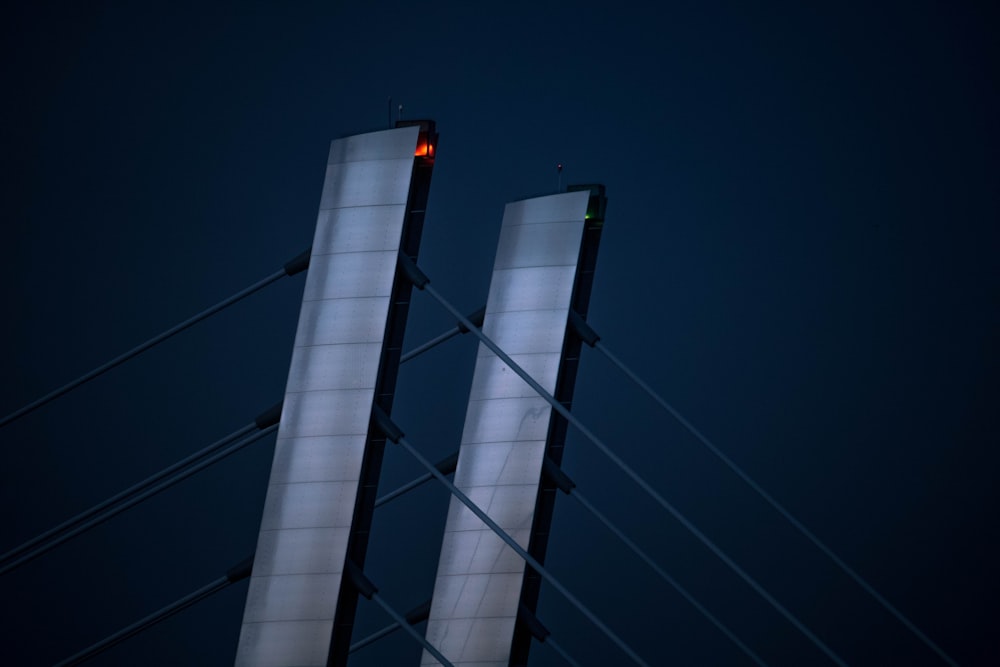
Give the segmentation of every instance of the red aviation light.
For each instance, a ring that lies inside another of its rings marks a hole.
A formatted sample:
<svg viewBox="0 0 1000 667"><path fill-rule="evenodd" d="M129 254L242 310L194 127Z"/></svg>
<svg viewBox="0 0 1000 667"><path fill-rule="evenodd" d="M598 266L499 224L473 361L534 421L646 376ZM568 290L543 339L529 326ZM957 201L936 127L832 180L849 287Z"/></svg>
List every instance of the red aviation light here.
<svg viewBox="0 0 1000 667"><path fill-rule="evenodd" d="M438 136L434 121L427 119L417 119L413 120L397 120L395 124L396 128L416 126L420 128L414 155L416 158L422 158L428 163L433 163L436 151L436 144Z"/></svg>

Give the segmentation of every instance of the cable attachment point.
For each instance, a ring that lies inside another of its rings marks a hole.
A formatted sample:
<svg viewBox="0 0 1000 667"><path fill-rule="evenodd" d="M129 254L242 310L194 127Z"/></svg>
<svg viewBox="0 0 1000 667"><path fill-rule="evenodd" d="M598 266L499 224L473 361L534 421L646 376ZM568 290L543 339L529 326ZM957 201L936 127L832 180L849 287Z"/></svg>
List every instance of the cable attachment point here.
<svg viewBox="0 0 1000 667"><path fill-rule="evenodd" d="M571 308L569 311L569 324L582 341L593 348L600 339L600 337L593 328L588 325L581 315Z"/></svg>
<svg viewBox="0 0 1000 667"><path fill-rule="evenodd" d="M311 254L311 247L310 247L286 263L285 262L284 269L286 275L291 276L306 270L309 266Z"/></svg>
<svg viewBox="0 0 1000 667"><path fill-rule="evenodd" d="M345 569L348 575L360 594L370 601L374 595L378 593L378 590L374 583L366 577L361 569L349 558L345 564Z"/></svg>
<svg viewBox="0 0 1000 667"><path fill-rule="evenodd" d="M279 423L281 417L283 405L283 401L280 401L256 417L254 421L258 429L264 429L268 427Z"/></svg>
<svg viewBox="0 0 1000 667"><path fill-rule="evenodd" d="M377 425L382 431L388 439L394 443L398 443L404 436L403 432L391 419L379 405L375 404L372 411L373 417Z"/></svg>
<svg viewBox="0 0 1000 667"><path fill-rule="evenodd" d="M428 600L407 612L404 616L405 620L411 625L414 625L428 619L432 601Z"/></svg>
<svg viewBox="0 0 1000 667"><path fill-rule="evenodd" d="M551 633L538 619L532 611L521 601L518 607L518 619L523 622L533 637L543 644Z"/></svg>
<svg viewBox="0 0 1000 667"><path fill-rule="evenodd" d="M435 468L444 475L449 475L455 472L457 465L459 452L457 451L435 464Z"/></svg>
<svg viewBox="0 0 1000 667"><path fill-rule="evenodd" d="M550 458L546 456L543 461L543 470L545 475L565 494L570 495L576 486L575 482Z"/></svg>
<svg viewBox="0 0 1000 667"><path fill-rule="evenodd" d="M398 260L398 266L403 275L419 290L423 290L426 285L430 282L428 278L407 255L400 253Z"/></svg>
<svg viewBox="0 0 1000 667"><path fill-rule="evenodd" d="M486 307L484 306L466 316L469 321L478 328L482 328L486 311ZM461 334L469 333L470 329L461 322L457 322L457 326Z"/></svg>
<svg viewBox="0 0 1000 667"><path fill-rule="evenodd" d="M226 574L226 578L230 583L234 583L246 578L251 575L254 557L250 556L228 570Z"/></svg>

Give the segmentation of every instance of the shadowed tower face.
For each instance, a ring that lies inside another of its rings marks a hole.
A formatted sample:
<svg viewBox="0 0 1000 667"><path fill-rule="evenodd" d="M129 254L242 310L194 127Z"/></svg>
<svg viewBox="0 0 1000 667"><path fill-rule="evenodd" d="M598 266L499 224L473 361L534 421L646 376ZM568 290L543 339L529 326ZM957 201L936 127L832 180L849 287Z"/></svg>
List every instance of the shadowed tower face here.
<svg viewBox="0 0 1000 667"><path fill-rule="evenodd" d="M343 578L346 557L363 564L383 441L370 424L374 402L389 412L409 298L409 284L396 277L399 252L416 258L432 161L429 151L419 149L433 137L433 129L412 126L350 137L332 142L276 445L235 663L248 666L326 666L330 657L336 617L352 624L356 594Z"/></svg>
<svg viewBox="0 0 1000 667"><path fill-rule="evenodd" d="M483 331L549 392L557 395L566 341L568 315L578 277L590 192L580 191L514 202L506 206L491 282ZM544 457L551 440L552 408L491 351L480 344L455 476L455 485L527 550L532 539ZM525 562L454 496L449 506L426 636L454 665L508 666L524 579ZM421 665L440 664L425 650ZM589 292L589 275L584 281Z"/></svg>

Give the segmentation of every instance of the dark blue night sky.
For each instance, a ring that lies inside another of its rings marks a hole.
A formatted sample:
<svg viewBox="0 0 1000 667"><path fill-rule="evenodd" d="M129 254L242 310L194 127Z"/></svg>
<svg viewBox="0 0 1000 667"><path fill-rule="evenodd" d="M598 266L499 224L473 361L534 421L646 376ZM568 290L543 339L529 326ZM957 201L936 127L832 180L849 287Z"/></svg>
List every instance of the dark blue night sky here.
<svg viewBox="0 0 1000 667"><path fill-rule="evenodd" d="M4 233L0 251L0 298L6 306L0 359L0 413L5 414L279 268L311 242L329 140L387 126L387 96L410 118L434 117L441 136L419 262L436 287L466 312L484 304L504 203L557 190L555 163L564 163L563 182L606 183L609 201L589 319L609 346L964 666L998 664L1000 397L1000 179L998 10L989 3L676 3L502 3L257 3L178 4L24 3L0 20ZM283 394L303 283L291 277L0 432L4 551L249 422ZM272 452L268 439L0 579L0 663L49 665L221 575L254 549ZM585 349L573 411L853 666L943 664L598 355ZM571 499L558 499L547 563L561 580L654 665L745 665L750 661ZM773 666L830 665L818 650L571 430L564 466L581 489ZM448 494L428 485L377 512L366 571L398 610L414 607L430 595ZM402 367L393 417L430 459L440 459L458 447L476 346L466 335ZM247 589L244 581L105 654L94 665L231 665ZM622 665L626 659L553 590L543 587L538 616L582 664ZM353 656L351 665L415 665L421 649L401 632ZM437 303L417 292L410 312L407 349L453 326ZM388 449L380 488L388 491L422 472L402 450ZM355 639L388 623L380 608L361 600ZM530 665L563 665L551 648L534 645Z"/></svg>

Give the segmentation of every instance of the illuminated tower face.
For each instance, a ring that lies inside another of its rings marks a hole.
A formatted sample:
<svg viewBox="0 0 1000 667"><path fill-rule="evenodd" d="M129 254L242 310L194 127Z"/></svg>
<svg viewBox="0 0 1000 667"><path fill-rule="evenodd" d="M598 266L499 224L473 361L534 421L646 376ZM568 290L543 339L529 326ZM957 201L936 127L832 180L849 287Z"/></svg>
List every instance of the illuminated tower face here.
<svg viewBox="0 0 1000 667"><path fill-rule="evenodd" d="M590 191L579 191L511 203L506 206L482 331L550 393L557 395L565 352L568 316L578 282L584 282L589 293L590 277L579 278ZM565 429L553 429L551 406L482 344L478 353L454 483L522 546L527 549L532 540L544 455ZM454 665L508 665L524 580L525 562L458 500L452 497L447 518L426 636ZM421 664L439 664L426 651Z"/></svg>
<svg viewBox="0 0 1000 667"><path fill-rule="evenodd" d="M412 126L340 139L332 142L274 456L236 658L237 666L326 666L335 632L335 620L353 622L353 589L343 583L344 562L350 554L362 563L374 499L373 479L377 480L384 440L370 426L373 402L389 412L409 298L409 284L396 277L399 252L416 257L432 160L433 128Z"/></svg>

